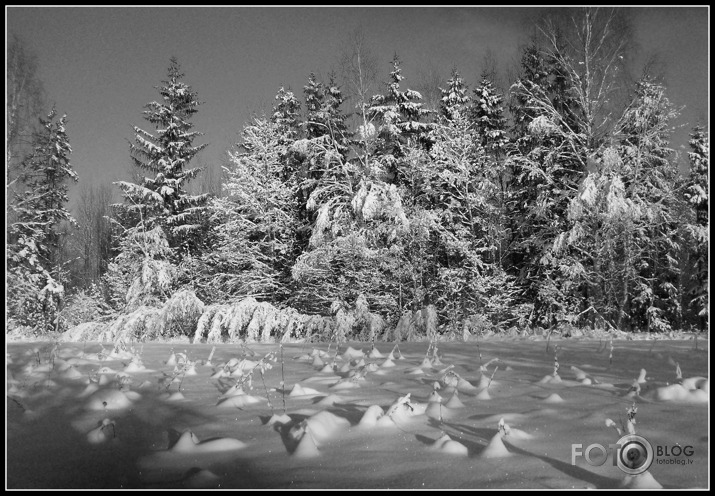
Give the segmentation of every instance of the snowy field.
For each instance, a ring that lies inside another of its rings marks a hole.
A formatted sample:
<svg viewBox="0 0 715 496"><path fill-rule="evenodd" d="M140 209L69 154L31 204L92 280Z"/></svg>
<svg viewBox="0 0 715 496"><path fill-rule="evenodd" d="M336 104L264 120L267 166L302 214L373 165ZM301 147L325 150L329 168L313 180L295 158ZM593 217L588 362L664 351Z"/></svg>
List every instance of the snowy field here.
<svg viewBox="0 0 715 496"><path fill-rule="evenodd" d="M400 343L398 350L388 343L342 345L337 356L335 344L284 344L282 366L277 344L218 344L209 363L211 344L145 344L143 348L105 356L112 350L97 343L59 343L53 353L50 343L7 343L7 488L446 488L611 488L620 487L708 488L709 341L646 341L604 341L561 339L547 342L515 339L440 343L435 355L425 342ZM621 438L615 427L626 428L626 411L636 402L635 431L654 446L686 448L690 456L661 456L644 475L629 477L610 462L595 467L579 456L572 466L572 445L611 444Z"/></svg>

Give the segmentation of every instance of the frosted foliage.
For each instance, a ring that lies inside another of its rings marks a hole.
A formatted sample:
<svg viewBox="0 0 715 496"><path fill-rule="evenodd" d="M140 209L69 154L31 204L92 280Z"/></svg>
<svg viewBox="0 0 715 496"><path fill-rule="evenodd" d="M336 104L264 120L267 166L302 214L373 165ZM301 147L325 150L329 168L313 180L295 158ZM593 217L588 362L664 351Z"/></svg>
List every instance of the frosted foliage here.
<svg viewBox="0 0 715 496"><path fill-rule="evenodd" d="M323 243L325 231L330 227L330 203L327 203L319 209L318 213L309 243L310 247L315 247L319 246Z"/></svg>
<svg viewBox="0 0 715 496"><path fill-rule="evenodd" d="M409 224L406 215L402 206L402 201L395 185L389 185L385 183L361 180L359 188L351 203L355 215L365 221L377 219L389 219L401 224L406 228Z"/></svg>
<svg viewBox="0 0 715 496"><path fill-rule="evenodd" d="M143 259L140 275L133 280L126 297L126 300L128 308L134 308L147 299L155 298L159 297L169 290L174 277L175 269L168 261L163 260Z"/></svg>
<svg viewBox="0 0 715 496"><path fill-rule="evenodd" d="M189 335L194 332L198 321L204 310L204 305L202 301L198 299L194 292L189 290L183 290L176 293L166 302L161 311L162 319L162 335Z"/></svg>
<svg viewBox="0 0 715 496"><path fill-rule="evenodd" d="M530 134L540 137L548 136L557 132L558 130L557 126L547 117L542 115L535 118L529 123L528 127Z"/></svg>
<svg viewBox="0 0 715 496"><path fill-rule="evenodd" d="M134 339L142 340L155 338L161 334L161 310L155 307L141 306L130 313L121 315L118 318L111 322L106 330L106 334L112 338L110 340L115 341L119 339L129 340Z"/></svg>
<svg viewBox="0 0 715 496"><path fill-rule="evenodd" d="M428 305L428 306L418 310L413 311L409 310L404 311L393 332L393 340L398 341L402 340L411 341L421 337L426 337L431 340L436 337L438 322L438 318L435 305Z"/></svg>
<svg viewBox="0 0 715 496"><path fill-rule="evenodd" d="M583 190L580 196L580 200L584 203L589 206L593 206L596 200L598 191L593 177L592 175L589 175L584 182Z"/></svg>
<svg viewBox="0 0 715 496"><path fill-rule="evenodd" d="M358 128L358 135L362 140L366 140L374 138L376 134L375 126L371 123L367 123L366 125L360 125Z"/></svg>
<svg viewBox="0 0 715 496"><path fill-rule="evenodd" d="M611 147L605 149L602 155L602 162L605 167L611 169L616 169L622 165L622 161L620 156L617 150Z"/></svg>
<svg viewBox="0 0 715 496"><path fill-rule="evenodd" d="M244 340L249 341L270 342L289 339L303 334L309 335L315 332L322 334L331 327L332 319L323 317L304 315L291 308L280 309L266 302L259 302L250 296L232 304L222 305L212 305L206 308L203 315L198 320L195 337L196 342L204 340L210 343L215 342Z"/></svg>
<svg viewBox="0 0 715 496"><path fill-rule="evenodd" d="M335 322L335 330L336 338L339 342L344 341L349 337L356 322L356 318L352 313L347 311L343 308L339 308L334 316Z"/></svg>

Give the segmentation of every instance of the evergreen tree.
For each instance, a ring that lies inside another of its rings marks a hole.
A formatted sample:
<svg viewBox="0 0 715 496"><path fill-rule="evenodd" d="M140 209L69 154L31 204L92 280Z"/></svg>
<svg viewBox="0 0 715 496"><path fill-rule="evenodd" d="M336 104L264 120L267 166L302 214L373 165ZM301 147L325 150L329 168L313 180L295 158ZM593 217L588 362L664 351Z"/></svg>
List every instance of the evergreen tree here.
<svg viewBox="0 0 715 496"><path fill-rule="evenodd" d="M253 122L245 127L242 133L242 141L237 150L227 152L231 163L225 168L226 174L222 196L213 200L211 206L216 235L214 249L203 257L204 268L193 284L199 295L209 301L220 301L230 298L250 296L275 303L283 301L289 293L290 271L294 258L294 245L298 223L295 185L282 179L283 167L281 161L283 136L279 125L264 118L254 118Z"/></svg>
<svg viewBox="0 0 715 496"><path fill-rule="evenodd" d="M709 187L708 173L709 167L709 137L706 131L700 125L693 129L689 143L691 150L688 154L690 166L690 170L686 185L685 198L691 209L690 221L686 223L686 227L692 273L691 280L691 286L688 292L690 300L687 304L696 311L699 317L701 329L705 329L709 314L709 289L708 285L709 277L708 273L709 219L708 215Z"/></svg>
<svg viewBox="0 0 715 496"><path fill-rule="evenodd" d="M678 199L675 190L678 177L678 171L669 142L673 122L680 113L666 98L664 86L646 78L637 83L635 95L617 125L617 131L620 138L620 155L629 173L624 184L627 195L639 205L643 214L637 229L627 234L624 258L625 263L631 263L628 276L623 278L623 296L625 305L621 305L619 321L650 330L667 330L675 320L680 318L680 297L677 293L678 279L680 268L677 263L680 240L678 234Z"/></svg>
<svg viewBox="0 0 715 496"><path fill-rule="evenodd" d="M612 326L623 329L639 328L654 331L669 330L681 317L679 280L680 270L680 203L676 189L679 175L668 144L669 124L678 114L664 95L664 87L643 79L637 85L634 97L618 122L617 145L606 148L596 156L597 166L588 176L570 205L568 218L572 225L554 241L552 255L560 262L563 285L579 290L587 302L585 311L592 310Z"/></svg>
<svg viewBox="0 0 715 496"><path fill-rule="evenodd" d="M510 238L506 263L524 289L525 300L535 303L533 320L547 327L565 320L566 316L579 313L580 298L574 287L563 287L564 279L560 272L561 265L549 250L557 236L567 228L566 215L569 204L586 173L586 156L581 136L572 118L573 100L570 95L568 83L556 61L545 59L539 46L533 43L526 48L522 60L522 74L512 86L512 112L514 116L514 138L507 157L511 191L508 200Z"/></svg>
<svg viewBox="0 0 715 496"><path fill-rule="evenodd" d="M493 82L488 78L487 74L483 74L480 86L473 90L472 105L470 109L470 117L475 126L481 145L495 155L503 156L508 142L506 131L506 120L504 116L503 97L494 87Z"/></svg>
<svg viewBox="0 0 715 496"><path fill-rule="evenodd" d="M514 324L513 317L519 310L516 304L513 281L504 273L495 254L498 250L501 234L498 222L499 196L498 174L487 151L480 143L479 135L466 113L452 112L452 119L442 118L432 133L432 146L428 153L417 146L410 147L408 155L409 167L403 196L407 206L406 211L411 227L404 252L409 272L419 275L419 284L413 296L420 304L424 298L436 304L441 314L455 326L461 322L463 329L474 328L472 321L478 314L484 327Z"/></svg>
<svg viewBox="0 0 715 496"><path fill-rule="evenodd" d="M425 139L429 130L433 127L430 123L420 122L421 118L431 112L423 108L420 92L408 89L400 92L400 82L405 79L401 74L399 58L395 55L392 62L393 70L390 74L390 79L386 82L387 90L386 95L376 95L372 97L368 113L371 121L375 120L378 124L376 132L377 142L374 157L377 161L377 170L373 172L378 176L384 175L390 182L399 183L400 167L399 163L405 155L403 148L409 138Z"/></svg>
<svg viewBox="0 0 715 496"><path fill-rule="evenodd" d="M295 158L290 152L290 147L294 142L302 137L301 130L301 105L291 90L285 90L282 86L275 97L277 104L273 107L270 121L278 126L278 132L280 139L279 143L283 151L280 159L283 166L283 178L287 180L297 173L300 166L300 161Z"/></svg>
<svg viewBox="0 0 715 496"><path fill-rule="evenodd" d="M449 120L453 120L466 106L470 102L470 98L467 92L467 87L463 80L455 68L452 72L451 77L447 82L447 89L440 88L441 93L440 108L440 114Z"/></svg>
<svg viewBox="0 0 715 496"><path fill-rule="evenodd" d="M151 173L154 177L144 177L140 184L123 181L117 183L124 193L126 203L117 207L126 211L148 232L157 226L164 230L170 247L179 261L185 254L195 252L200 248L203 228L201 219L206 210L207 194L191 195L186 191L187 183L200 172L200 168L189 168L189 163L207 144L194 146L193 141L204 133L192 131L193 124L189 121L197 111L198 104L197 93L181 80L184 76L176 58L171 58L166 79L161 86L156 87L162 98L161 102L154 101L145 106L144 117L157 129L154 135L135 126L135 143L130 143L131 158L135 166Z"/></svg>
<svg viewBox="0 0 715 496"><path fill-rule="evenodd" d="M10 316L23 325L31 326L43 333L59 327L58 315L64 291L63 284L65 278L60 258L60 227L63 222L75 222L65 205L68 200L68 180L78 181L69 159L72 150L66 133L66 115L55 122L56 112L54 107L46 119L40 119L42 129L33 138L34 145L32 153L23 161L22 182L28 189L11 204L15 220L9 227L8 262L8 304Z"/></svg>
<svg viewBox="0 0 715 496"><path fill-rule="evenodd" d="M499 232L498 250L493 253L494 258L501 263L504 253L504 247L507 241L506 234L508 213L507 206L509 202L508 177L509 173L506 167L505 156L508 149L509 141L506 131L506 119L504 118L503 97L494 87L489 74L484 73L479 87L473 90L472 104L469 110L469 120L474 123L476 138L485 150L489 161L485 166L490 170L493 178L498 186L497 205L494 222Z"/></svg>

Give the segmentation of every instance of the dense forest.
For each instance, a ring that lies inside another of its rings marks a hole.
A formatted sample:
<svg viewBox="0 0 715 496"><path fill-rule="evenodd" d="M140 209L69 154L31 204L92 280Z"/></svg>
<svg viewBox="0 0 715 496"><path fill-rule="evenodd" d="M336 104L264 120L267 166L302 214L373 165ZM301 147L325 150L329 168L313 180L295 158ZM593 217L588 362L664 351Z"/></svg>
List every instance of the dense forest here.
<svg viewBox="0 0 715 496"><path fill-rule="evenodd" d="M38 335L56 334L89 322L137 339L177 336L259 339L315 335L324 339L413 339L438 335L460 338L489 331L592 328L647 332L708 328L708 196L709 138L706 126L693 126L687 157L679 157L670 142L678 110L650 65L634 71L625 14L617 9L586 10L571 17L543 19L519 55L520 64L506 84L487 66L478 82L467 83L456 68L426 99L427 88L411 89L398 55L382 68L358 41L341 55L340 69L323 80L310 73L301 94L280 87L270 112L254 115L241 131L241 141L228 149L221 177L211 177L194 163L204 147L191 119L199 110L199 96L176 58L171 59L156 101L147 104L127 152L133 176L116 184L85 185L73 170L65 117L47 109L35 58L19 38L11 39L7 56L6 274L8 330L22 327ZM74 213L68 210L68 188L78 180L80 192ZM689 172L679 172L679 159L689 162Z"/></svg>

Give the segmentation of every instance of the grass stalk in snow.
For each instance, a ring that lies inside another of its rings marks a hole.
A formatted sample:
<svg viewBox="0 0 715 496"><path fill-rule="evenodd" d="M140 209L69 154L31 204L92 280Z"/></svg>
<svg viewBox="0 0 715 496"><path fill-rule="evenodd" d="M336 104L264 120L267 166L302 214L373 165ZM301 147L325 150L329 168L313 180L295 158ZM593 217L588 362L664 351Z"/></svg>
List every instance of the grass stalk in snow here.
<svg viewBox="0 0 715 496"><path fill-rule="evenodd" d="M269 394L265 381L263 367L259 368L259 369L262 381L268 404L270 408L273 415L275 415L275 411L271 401L270 398Z"/></svg>
<svg viewBox="0 0 715 496"><path fill-rule="evenodd" d="M554 351L554 365L553 376L556 377L560 366L559 367L558 356L558 345L557 345Z"/></svg>
<svg viewBox="0 0 715 496"><path fill-rule="evenodd" d="M657 336L655 335L654 334L653 339L651 346L649 350L649 353L652 353L657 340Z"/></svg>
<svg viewBox="0 0 715 496"><path fill-rule="evenodd" d="M282 400L284 416L287 412L286 410L285 391L285 383L284 364L283 349L283 345L281 342L279 345L280 352L281 370L281 382Z"/></svg>
<svg viewBox="0 0 715 496"><path fill-rule="evenodd" d="M491 377L490 378L489 382L487 386L487 388L488 390L490 386L492 381L495 374L498 369L498 365L497 365L492 373Z"/></svg>
<svg viewBox="0 0 715 496"><path fill-rule="evenodd" d="M613 344L613 338L612 335L610 340L609 359L609 368L612 364L613 358L614 345Z"/></svg>
<svg viewBox="0 0 715 496"><path fill-rule="evenodd" d="M481 364L482 360L482 355L480 345L479 337L481 333L481 331L478 331L476 335L476 341L480 364Z"/></svg>

